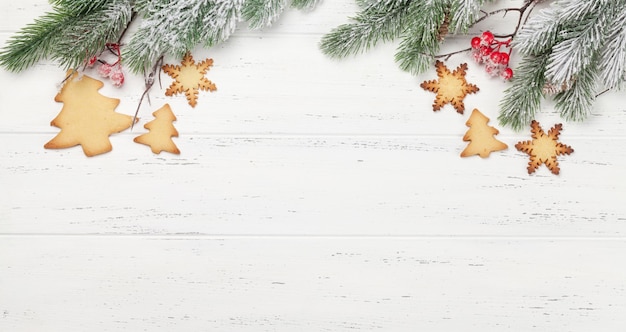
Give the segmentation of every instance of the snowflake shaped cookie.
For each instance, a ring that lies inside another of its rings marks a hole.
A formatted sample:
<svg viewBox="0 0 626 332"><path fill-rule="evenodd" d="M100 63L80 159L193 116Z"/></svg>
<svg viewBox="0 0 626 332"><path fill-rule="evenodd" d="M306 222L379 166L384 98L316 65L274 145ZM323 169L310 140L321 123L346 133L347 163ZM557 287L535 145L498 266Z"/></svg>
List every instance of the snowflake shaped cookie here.
<svg viewBox="0 0 626 332"><path fill-rule="evenodd" d="M200 63L196 64L191 54L187 53L181 62L182 66L178 65L171 65L167 64L162 67L163 71L173 78L175 80L168 88L165 93L166 96L170 96L184 92L190 106L195 107L197 103L197 98L199 90L210 91L214 91L217 89L215 84L213 83L205 77L204 77L209 69L213 64L213 60L209 58L204 60Z"/></svg>
<svg viewBox="0 0 626 332"><path fill-rule="evenodd" d="M438 80L424 81L420 86L424 89L433 92L437 94L433 105L433 111L438 111L446 104L450 103L455 108L457 112L463 114L465 107L463 100L467 94L479 92L479 89L476 85L468 83L465 78L468 67L466 63L461 64L452 72L446 67L444 63L437 60L435 65L438 77Z"/></svg>
<svg viewBox="0 0 626 332"><path fill-rule="evenodd" d="M557 156L565 154L568 155L574 151L571 147L558 142L558 138L562 129L562 124L557 124L549 130L547 135L543 130L538 122L533 120L531 124L531 131L533 140L520 142L515 145L518 150L524 152L530 156L530 160L527 173L532 174L541 164L545 164L550 170L554 174L558 175L560 170L558 166Z"/></svg>

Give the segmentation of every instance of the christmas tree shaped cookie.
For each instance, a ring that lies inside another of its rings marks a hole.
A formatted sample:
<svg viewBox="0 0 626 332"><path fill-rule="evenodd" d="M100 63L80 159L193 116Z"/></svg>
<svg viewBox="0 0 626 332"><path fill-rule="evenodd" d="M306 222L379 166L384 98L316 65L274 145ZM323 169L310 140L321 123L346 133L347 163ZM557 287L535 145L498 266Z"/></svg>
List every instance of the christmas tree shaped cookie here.
<svg viewBox="0 0 626 332"><path fill-rule="evenodd" d="M465 78L468 66L465 62L459 66L452 72L446 67L444 63L440 61L436 61L436 68L438 79L424 82L420 85L423 89L436 93L435 100L433 106L433 111L438 111L446 104L450 103L455 108L457 112L463 114L465 107L463 100L467 94L475 93L480 90L476 85L468 83Z"/></svg>
<svg viewBox="0 0 626 332"><path fill-rule="evenodd" d="M63 107L57 117L52 120L51 125L62 129L54 138L43 146L48 149L60 149L81 145L86 156L93 156L111 151L112 147L109 138L111 134L123 131L132 126L133 116L116 113L115 109L119 103L119 99L109 98L102 95L97 91L105 85L100 81L87 76L78 77L77 72L69 71L67 80L59 94L55 97L55 101L64 103Z"/></svg>
<svg viewBox="0 0 626 332"><path fill-rule="evenodd" d="M466 124L470 128L463 137L463 140L470 142L462 152L460 157L466 157L474 155L478 155L483 158L488 157L491 152L507 149L506 144L494 138L499 132L495 127L488 126L489 119L477 109L474 109Z"/></svg>
<svg viewBox="0 0 626 332"><path fill-rule="evenodd" d="M175 154L180 154L179 150L170 137L178 137L178 133L172 123L176 119L169 105L165 103L165 105L153 113L154 120L144 125L144 128L148 129L150 132L134 138L134 142L150 146L153 153L158 154L162 151L169 152Z"/></svg>
<svg viewBox="0 0 626 332"><path fill-rule="evenodd" d="M531 123L532 140L520 142L515 145L518 150L524 152L530 156L530 161L527 169L529 174L533 173L541 164L545 164L553 174L558 175L560 171L558 165L557 156L565 154L568 155L575 151L569 146L558 142L558 138L562 129L562 124L557 124L549 130L547 134L543 131L538 121L533 120Z"/></svg>
<svg viewBox="0 0 626 332"><path fill-rule="evenodd" d="M185 93L190 106L195 107L197 103L197 98L199 90L210 91L214 91L217 89L215 84L213 83L205 77L204 77L209 69L213 64L213 59L206 59L201 62L196 64L191 54L187 53L181 62L182 66L178 65L171 65L167 64L162 67L163 71L173 78L175 80L165 92L166 97L181 93Z"/></svg>

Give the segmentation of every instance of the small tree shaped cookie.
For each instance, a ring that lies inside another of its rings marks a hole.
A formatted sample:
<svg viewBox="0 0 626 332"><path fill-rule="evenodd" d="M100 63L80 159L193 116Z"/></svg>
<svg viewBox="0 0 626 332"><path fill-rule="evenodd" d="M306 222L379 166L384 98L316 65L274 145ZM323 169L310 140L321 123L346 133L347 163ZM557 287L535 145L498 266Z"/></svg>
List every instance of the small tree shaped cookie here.
<svg viewBox="0 0 626 332"><path fill-rule="evenodd" d="M488 157L491 152L507 149L506 144L494 138L499 132L496 128L487 125L489 121L489 119L477 109L474 109L466 124L470 128L463 137L463 140L470 142L466 148L461 152L461 157L466 157L474 155L480 155L480 157L484 158Z"/></svg>
<svg viewBox="0 0 626 332"><path fill-rule="evenodd" d="M145 124L144 128L148 129L150 133L143 134L134 138L134 142L150 146L153 153L158 154L162 151L166 151L175 154L180 154L179 150L171 138L172 137L178 137L178 132L171 122L176 121L176 119L169 105L165 104L164 106L153 113L154 120Z"/></svg>
<svg viewBox="0 0 626 332"><path fill-rule="evenodd" d="M63 107L59 114L52 120L51 125L62 129L54 138L43 146L47 149L59 149L81 145L84 152L89 157L108 152L113 149L109 139L111 134L123 131L131 126L134 118L114 111L121 100L104 96L97 91L104 86L103 82L86 76L79 78L77 72L68 71L68 78L59 94L55 97L55 101L64 103Z"/></svg>

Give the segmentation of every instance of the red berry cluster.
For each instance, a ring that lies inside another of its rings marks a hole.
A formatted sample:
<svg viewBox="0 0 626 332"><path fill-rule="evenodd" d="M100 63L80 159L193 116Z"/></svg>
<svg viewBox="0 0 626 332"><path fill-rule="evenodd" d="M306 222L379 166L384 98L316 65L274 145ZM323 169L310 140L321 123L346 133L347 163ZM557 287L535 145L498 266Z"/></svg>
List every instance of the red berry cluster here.
<svg viewBox="0 0 626 332"><path fill-rule="evenodd" d="M100 76L111 79L114 86L119 87L123 85L124 81L124 75L122 70L121 61L121 52L119 44L106 44L106 47L110 53L112 53L118 59L112 64L110 64L98 56L94 56L86 61L86 66L90 68L94 66L96 62L99 62L100 64L97 70Z"/></svg>
<svg viewBox="0 0 626 332"><path fill-rule="evenodd" d="M508 66L512 49L510 48L511 39L503 41L496 40L493 34L489 31L484 31L480 37L475 37L471 39L472 55L473 59L479 64L485 64L485 69L488 74L492 76L499 76L505 80L510 80L513 75L513 70ZM509 50L507 52L501 52L502 47Z"/></svg>

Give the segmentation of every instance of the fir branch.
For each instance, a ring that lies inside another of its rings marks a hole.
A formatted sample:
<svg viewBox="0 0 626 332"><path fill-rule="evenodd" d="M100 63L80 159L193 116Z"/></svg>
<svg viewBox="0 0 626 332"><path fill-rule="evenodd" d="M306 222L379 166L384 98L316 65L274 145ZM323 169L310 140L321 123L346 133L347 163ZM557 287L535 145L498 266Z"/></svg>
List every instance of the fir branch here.
<svg viewBox="0 0 626 332"><path fill-rule="evenodd" d="M203 28L200 33L203 35L199 36L207 47L211 47L225 41L234 33L241 16L242 9L244 4L244 0L231 0L229 1L216 1L213 7L203 19Z"/></svg>
<svg viewBox="0 0 626 332"><path fill-rule="evenodd" d="M543 10L529 18L525 25L520 29L513 41L512 46L522 54L531 55L539 55L548 51L556 44L559 32L561 27L561 23L558 17L558 11L554 8L549 8Z"/></svg>
<svg viewBox="0 0 626 332"><path fill-rule="evenodd" d="M592 64L592 62L602 45L601 41L603 38L606 21L607 16L604 11L599 11L594 13L588 13L585 18L576 17L577 25L573 26L573 22L564 27L559 35L563 40L554 45L551 51L545 73L546 78L549 82L558 84L570 81L576 79L579 73Z"/></svg>
<svg viewBox="0 0 626 332"><path fill-rule="evenodd" d="M244 20L248 22L251 29L259 29L271 26L278 18L285 8L286 4L286 0L247 0L244 5L242 13Z"/></svg>
<svg viewBox="0 0 626 332"><path fill-rule="evenodd" d="M611 25L607 31L605 41L602 47L603 51L599 53L600 58L598 66L600 79L608 89L620 89L626 79L626 0L621 0L615 2L614 12Z"/></svg>
<svg viewBox="0 0 626 332"><path fill-rule="evenodd" d="M135 11L142 13L145 13L150 7L151 4L153 4L154 0L135 0L133 6Z"/></svg>
<svg viewBox="0 0 626 332"><path fill-rule="evenodd" d="M45 14L33 23L28 25L11 38L0 54L0 65L11 71L21 71L28 68L38 62L50 58L55 60L67 69L80 65L88 56L96 53L102 49L107 42L111 42L115 37L128 23L130 17L129 12L131 0L100 0L95 2L74 0L57 0L52 2L55 10Z"/></svg>
<svg viewBox="0 0 626 332"><path fill-rule="evenodd" d="M596 69L594 66L590 66L578 72L576 81L572 84L571 88L554 96L555 103L555 107L560 113L563 118L567 120L578 121L584 120L590 112L596 97L595 95L597 90L596 79Z"/></svg>
<svg viewBox="0 0 626 332"><path fill-rule="evenodd" d="M571 22L583 20L597 12L602 10L614 0L575 0L577 1L569 0L559 0L552 4L554 7L558 6L559 18L562 22Z"/></svg>
<svg viewBox="0 0 626 332"><path fill-rule="evenodd" d="M96 11L80 17L72 22L63 32L63 39L56 42L52 51L51 58L55 60L62 66L68 68L74 68L79 66L84 63L85 59L97 54L103 49L107 43L115 42L131 21L132 13L131 2L128 0L112 0Z"/></svg>
<svg viewBox="0 0 626 332"><path fill-rule="evenodd" d="M412 2L409 8L409 20L406 27L401 36L403 39L394 58L401 69L416 74L422 73L430 67L432 60L439 50L441 40L439 37L439 29L444 22L448 8L446 0L435 0L431 1L416 1Z"/></svg>
<svg viewBox="0 0 626 332"><path fill-rule="evenodd" d="M353 18L354 23L345 24L338 27L322 38L320 45L321 51L332 57L338 58L345 57L352 54L357 54L365 51L376 45L379 41L389 41L399 37L403 30L408 17L408 10L411 0L382 0L369 3L357 16Z"/></svg>
<svg viewBox="0 0 626 332"><path fill-rule="evenodd" d="M49 0L52 6L58 10L61 10L76 16L80 16L85 14L94 12L99 10L109 3L111 0L91 0L93 1L85 0Z"/></svg>
<svg viewBox="0 0 626 332"><path fill-rule="evenodd" d="M359 8L363 9L369 6L378 1L379 0L355 0L356 3Z"/></svg>
<svg viewBox="0 0 626 332"><path fill-rule="evenodd" d="M466 33L471 26L474 25L480 16L481 10L485 0L451 0L451 11L452 15L450 23L450 29L455 33Z"/></svg>
<svg viewBox="0 0 626 332"><path fill-rule="evenodd" d="M151 67L163 54L170 54L180 58L201 41L201 36L198 32L204 27L204 17L208 16L213 6L213 2L208 0L179 0L173 3L167 0L153 0L139 6L145 9L144 20L127 45L124 49L123 58L127 67L133 72L137 73L142 72Z"/></svg>
<svg viewBox="0 0 626 332"><path fill-rule="evenodd" d="M540 108L542 96L542 90L545 83L544 73L548 60L548 54L537 56L525 56L516 70L516 74L513 78L510 86L504 91L504 97L500 103L500 113L498 118L501 125L509 125L514 129L519 130L527 126L534 118L536 113Z"/></svg>
<svg viewBox="0 0 626 332"><path fill-rule="evenodd" d="M60 34L66 26L72 22L76 17L66 12L49 12L37 19L33 23L26 26L11 38L0 53L0 65L10 71L17 72L22 71L45 59L51 54L51 50L59 39Z"/></svg>
<svg viewBox="0 0 626 332"><path fill-rule="evenodd" d="M545 59L545 66L535 70L535 75L524 75L523 70L529 70L524 61L514 76L514 86L506 90L499 119L502 124L511 124L518 130L538 108L540 95L536 91L536 86L525 89L524 85L542 81L544 92L548 94L554 93L555 107L564 119L581 121L588 115L596 98L599 80L607 87L612 88L620 86L625 81L626 67L626 0L578 0L561 0L553 3L551 7L545 8L528 20L514 40L514 47L528 59L534 56ZM526 95L520 91L529 90Z"/></svg>
<svg viewBox="0 0 626 332"><path fill-rule="evenodd" d="M313 9L316 5L322 1L323 0L292 0L291 6L298 9L305 10L309 10Z"/></svg>

